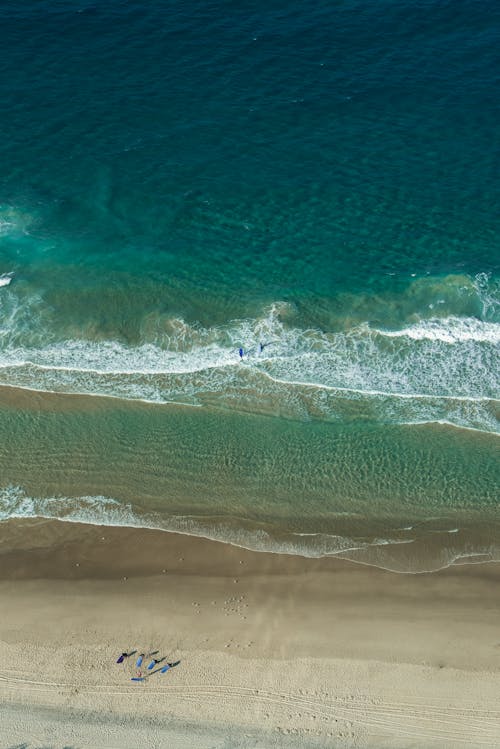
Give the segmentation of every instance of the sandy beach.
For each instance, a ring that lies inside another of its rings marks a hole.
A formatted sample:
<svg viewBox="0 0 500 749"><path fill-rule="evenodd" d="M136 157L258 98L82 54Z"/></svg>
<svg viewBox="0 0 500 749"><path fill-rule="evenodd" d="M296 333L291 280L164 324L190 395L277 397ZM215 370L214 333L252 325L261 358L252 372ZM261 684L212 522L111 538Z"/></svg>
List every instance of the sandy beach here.
<svg viewBox="0 0 500 749"><path fill-rule="evenodd" d="M149 530L114 528L32 520L3 523L0 533L0 652L1 746L102 747L226 746L251 747L414 747L497 746L500 742L500 710L497 701L500 637L498 632L500 564L456 566L435 574L402 575L328 558L316 559L251 552L209 540ZM159 656L180 664L165 674L155 673L143 683L133 683L135 656L118 665L115 661L122 650L159 651Z"/></svg>
<svg viewBox="0 0 500 749"><path fill-rule="evenodd" d="M0 3L1 53L0 224L0 749L500 749L500 273L499 148L500 3L369 0L270 3L24 0Z"/></svg>

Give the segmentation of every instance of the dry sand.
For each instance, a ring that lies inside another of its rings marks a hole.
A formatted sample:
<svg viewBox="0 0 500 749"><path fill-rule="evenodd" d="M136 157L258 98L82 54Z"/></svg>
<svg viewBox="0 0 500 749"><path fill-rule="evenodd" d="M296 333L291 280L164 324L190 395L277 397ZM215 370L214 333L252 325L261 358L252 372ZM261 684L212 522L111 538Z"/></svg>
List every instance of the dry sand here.
<svg viewBox="0 0 500 749"><path fill-rule="evenodd" d="M332 559L315 560L250 552L208 540L156 531L96 527L50 521L11 521L0 526L0 747L117 747L331 747L500 747L500 707L498 700L500 656L500 564L466 565L431 574L400 575ZM164 675L157 673L143 684L131 683L134 657L119 666L114 662L123 648L156 651L181 664Z"/></svg>

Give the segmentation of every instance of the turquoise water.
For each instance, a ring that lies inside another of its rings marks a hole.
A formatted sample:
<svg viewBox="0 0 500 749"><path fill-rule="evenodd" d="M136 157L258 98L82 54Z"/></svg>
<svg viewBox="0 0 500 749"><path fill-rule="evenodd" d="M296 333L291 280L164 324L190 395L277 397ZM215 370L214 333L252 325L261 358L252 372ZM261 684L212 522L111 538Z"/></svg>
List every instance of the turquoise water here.
<svg viewBox="0 0 500 749"><path fill-rule="evenodd" d="M84 2L2 3L0 231L0 379L1 390L0 517L28 514L84 516L88 520L182 527L253 546L318 553L402 540L396 524L461 531L463 544L432 538L434 566L470 553L496 555L477 527L496 522L499 479L500 250L498 99L500 12L493 2L421 2L259 3L108 3ZM14 396L8 385L48 395ZM327 542L308 541L301 533L327 533ZM405 540L406 547L429 537L425 531ZM422 566L423 551L409 565ZM98 468L89 455L105 458Z"/></svg>

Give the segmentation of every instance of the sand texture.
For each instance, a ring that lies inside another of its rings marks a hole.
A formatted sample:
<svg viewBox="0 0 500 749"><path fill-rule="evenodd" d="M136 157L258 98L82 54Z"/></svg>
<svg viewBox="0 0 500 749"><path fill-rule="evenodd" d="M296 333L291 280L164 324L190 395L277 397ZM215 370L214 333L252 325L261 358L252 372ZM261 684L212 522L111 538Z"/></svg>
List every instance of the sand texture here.
<svg viewBox="0 0 500 749"><path fill-rule="evenodd" d="M212 747L494 747L500 745L500 708L498 700L500 653L500 564L467 565L425 575L400 575L332 559L315 560L251 552L204 539L153 531L105 528L55 522L19 521L3 524L0 539L0 698L2 721L0 746L59 747ZM152 650L180 664L165 674L154 673L143 683L132 683L135 657L116 665L117 654L128 649Z"/></svg>

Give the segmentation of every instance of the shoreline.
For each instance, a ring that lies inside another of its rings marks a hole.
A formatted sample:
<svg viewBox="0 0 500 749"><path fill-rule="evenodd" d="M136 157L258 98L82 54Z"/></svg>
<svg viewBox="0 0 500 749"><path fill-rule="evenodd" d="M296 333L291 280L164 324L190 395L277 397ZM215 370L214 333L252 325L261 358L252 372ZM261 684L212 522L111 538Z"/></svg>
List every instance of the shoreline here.
<svg viewBox="0 0 500 749"><path fill-rule="evenodd" d="M474 553L484 559L500 559L495 441L487 436L434 424L383 428L368 423L326 423L238 413L215 408L158 407L77 396L46 395L0 387L0 408L2 419L0 518L52 518L75 522L149 528L200 535L254 550L315 556L330 554L400 572L437 570Z"/></svg>
<svg viewBox="0 0 500 749"><path fill-rule="evenodd" d="M143 734L152 746L184 746L182 736L213 735L212 747L239 736L234 746L389 747L425 747L491 746L500 741L500 712L496 707L500 646L498 636L500 563L461 565L431 574L401 575L332 558L315 559L248 551L215 541L157 531L76 525L57 522L17 521L24 526L25 549L6 549L7 524L0 547L0 658L0 694L7 735L14 737L20 709L26 731L17 735L18 743L32 736L52 736L51 747L70 745L92 747L99 721L105 719L125 736L120 745L132 749L134 732L126 730L131 713L145 724ZM116 666L116 656L126 648L160 649L169 661L180 660L179 667L140 686L130 683L131 665ZM98 739L105 749L118 745Z"/></svg>
<svg viewBox="0 0 500 749"><path fill-rule="evenodd" d="M350 540L341 526L338 534L320 533L277 532L265 523L256 523L252 526L247 522L239 521L239 525L229 518L200 518L189 516L174 516L170 519L172 528L128 522L104 523L80 517L87 512L82 508L73 518L65 507L66 517L35 515L9 517L0 521L0 550L5 566L8 562L10 552L47 548L56 553L61 540L79 542L83 539L97 537L97 528L102 530L100 538L110 541L125 534L127 538L151 533L150 538L158 539L166 533L175 545L183 544L182 539L197 539L202 543L217 544L233 548L237 553L264 554L308 560L330 559L367 566L392 573L407 575L432 574L460 565L495 563L500 562L500 548L496 539L496 524L476 521L467 528L443 528L452 518L430 518L427 525L417 521L415 525L421 535L417 535L412 526L398 528L399 539L392 528L394 536L390 541L381 537L383 529L374 527L371 532L373 541L353 535L352 546L330 550L335 540L344 544ZM75 501L99 499L115 503L105 498L84 498L69 500L55 497L56 501ZM302 536L307 537L309 545L300 546ZM104 510L112 513L114 508L106 504ZM239 542L231 538L231 534L240 536ZM318 542L316 547L312 545L312 537ZM158 540L157 545L162 546L163 542Z"/></svg>

